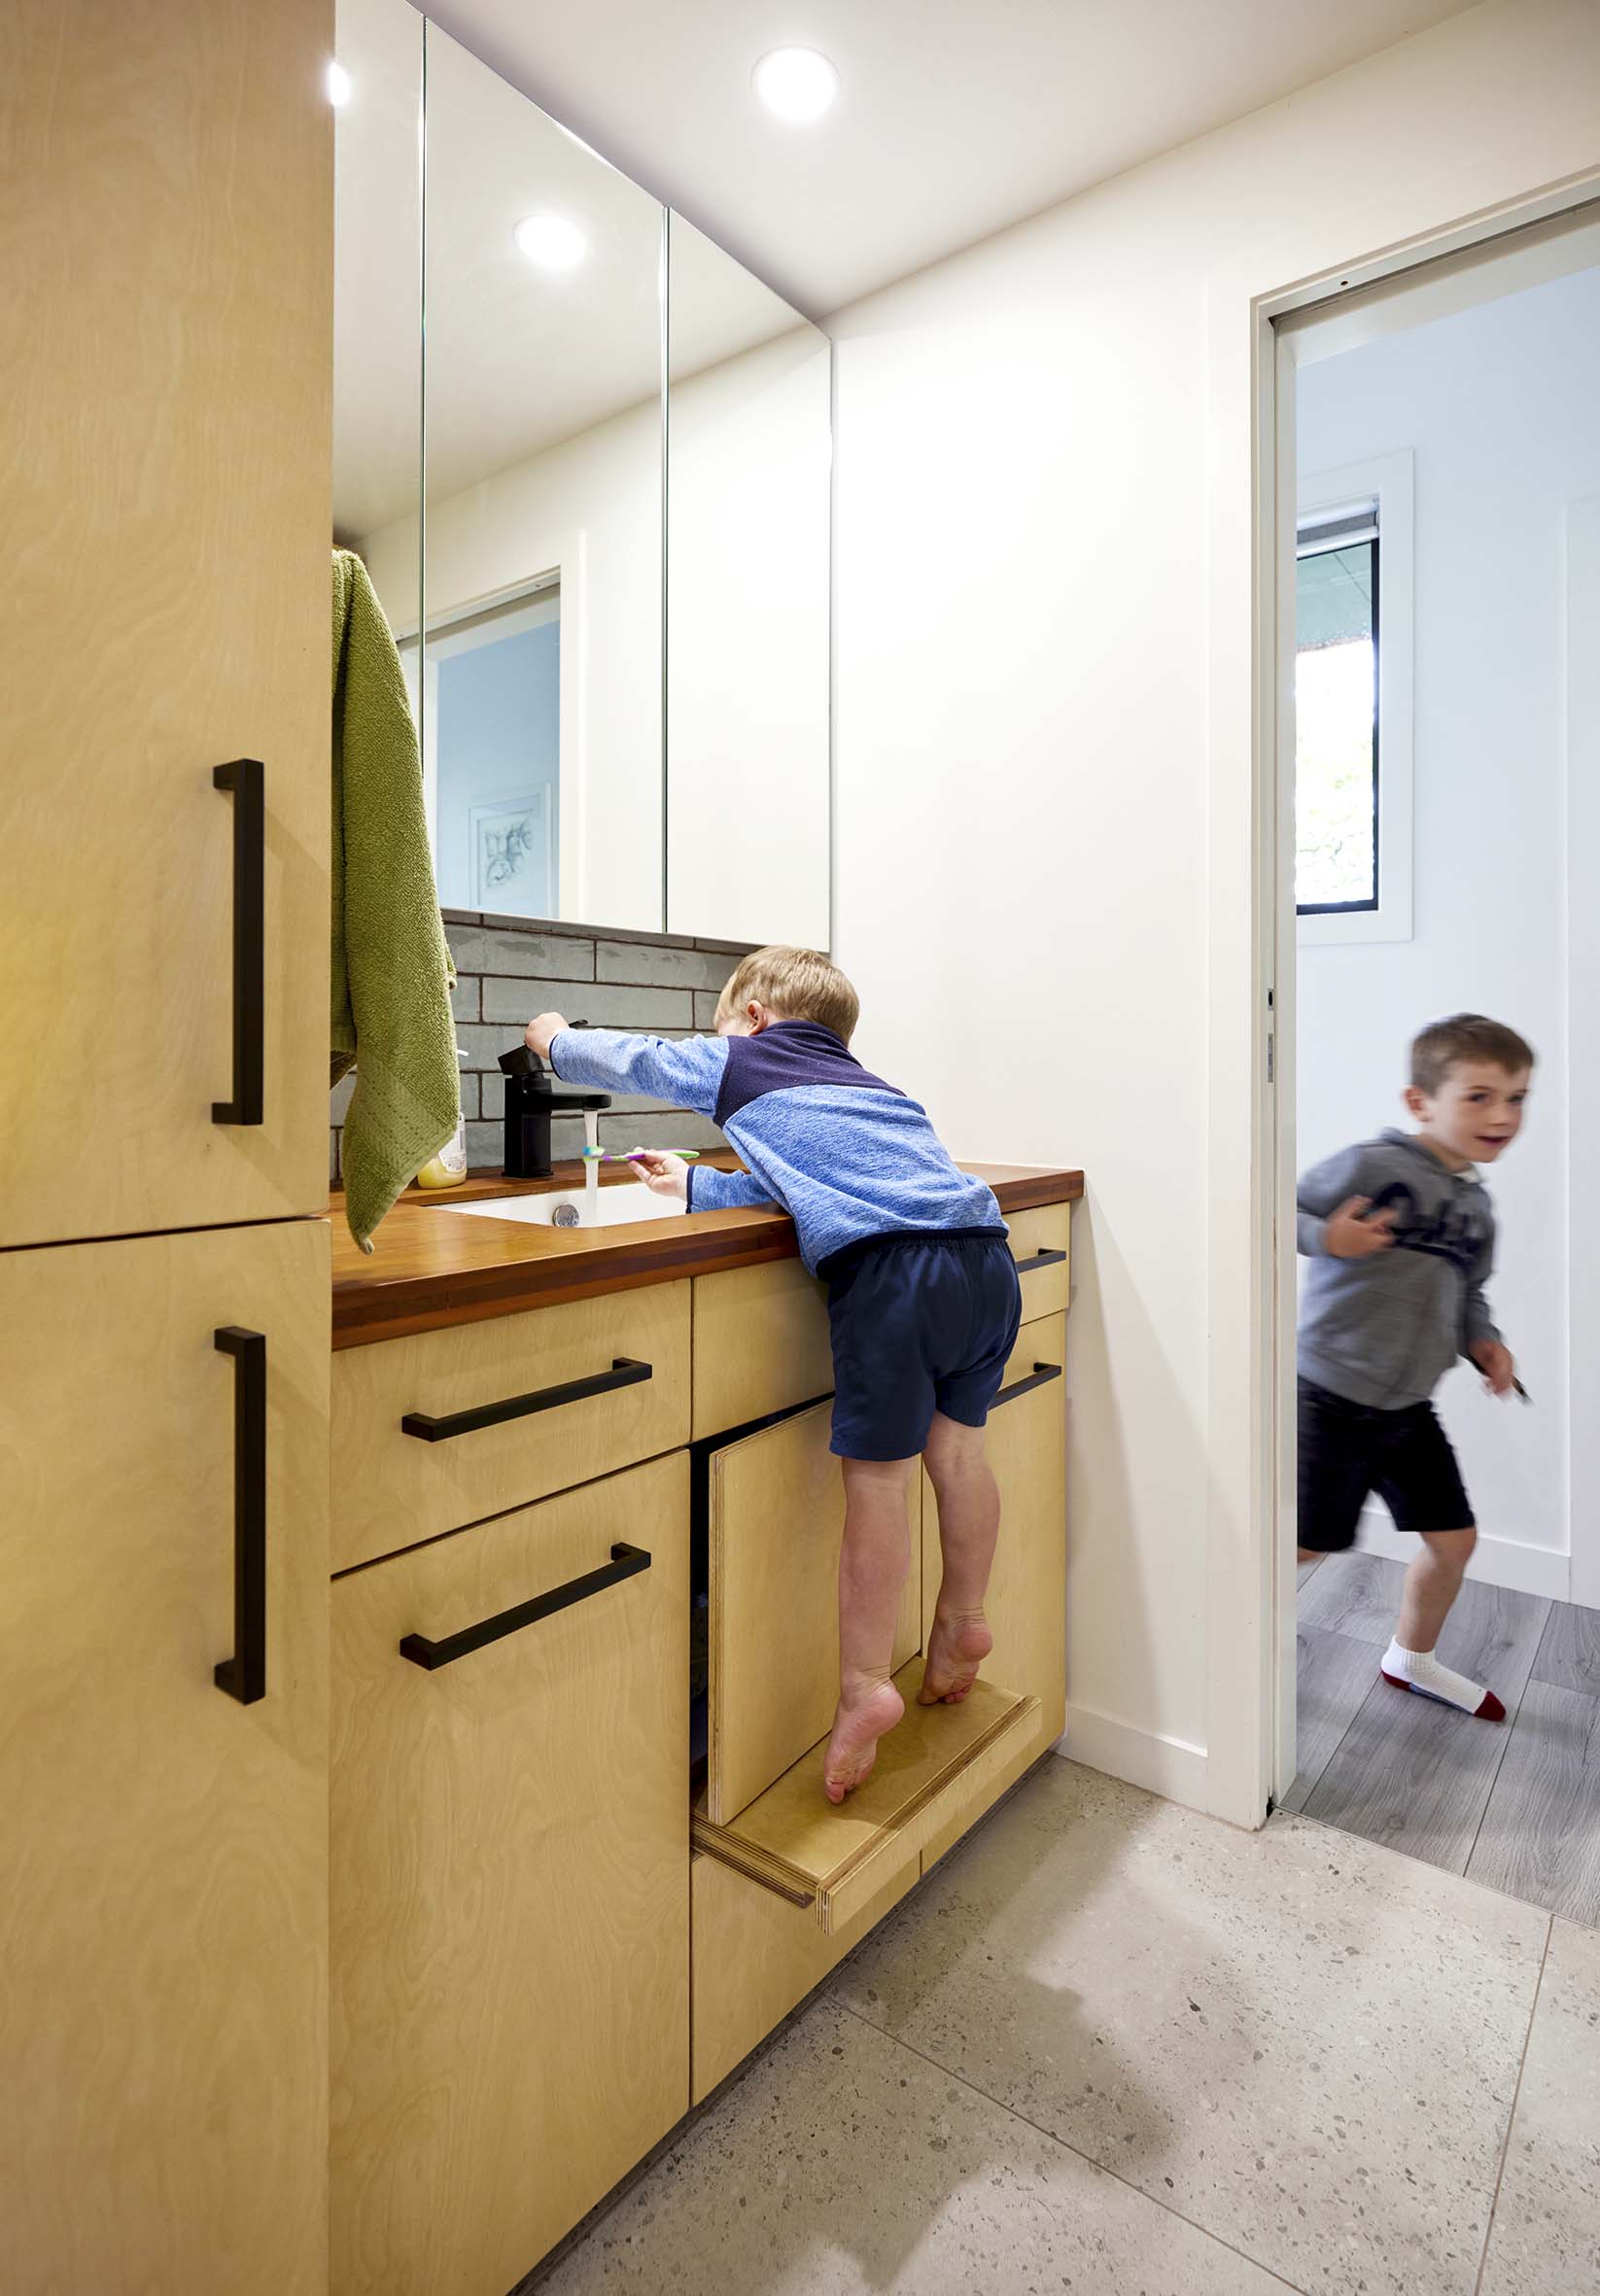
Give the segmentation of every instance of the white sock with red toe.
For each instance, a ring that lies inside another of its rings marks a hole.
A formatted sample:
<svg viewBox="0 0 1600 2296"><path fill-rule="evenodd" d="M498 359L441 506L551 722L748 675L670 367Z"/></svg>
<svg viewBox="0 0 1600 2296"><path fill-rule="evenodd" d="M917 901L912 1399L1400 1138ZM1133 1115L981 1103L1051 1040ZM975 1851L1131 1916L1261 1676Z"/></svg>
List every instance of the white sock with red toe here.
<svg viewBox="0 0 1600 2296"><path fill-rule="evenodd" d="M1392 1639L1379 1666L1385 1681L1452 1706L1478 1719L1506 1720L1506 1708L1493 1691L1442 1665L1434 1652L1410 1652Z"/></svg>

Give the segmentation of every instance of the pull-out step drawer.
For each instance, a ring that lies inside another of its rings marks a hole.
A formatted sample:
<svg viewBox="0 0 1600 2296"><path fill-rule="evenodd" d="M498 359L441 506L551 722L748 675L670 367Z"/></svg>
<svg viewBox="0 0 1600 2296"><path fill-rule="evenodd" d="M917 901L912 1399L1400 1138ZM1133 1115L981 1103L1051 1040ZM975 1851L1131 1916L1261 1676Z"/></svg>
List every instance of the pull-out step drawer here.
<svg viewBox="0 0 1600 2296"><path fill-rule="evenodd" d="M831 1725L839 1681L837 1580L845 1512L843 1478L829 1447L831 1404L824 1404L711 1454L708 1496L708 1757L706 1811L713 1823L727 1824L799 1760ZM922 1647L922 1478L908 1478L907 1529L910 1562L891 1662L898 1669Z"/></svg>
<svg viewBox="0 0 1600 2296"><path fill-rule="evenodd" d="M897 1869L920 1858L923 1845L985 1803L991 1781L1034 1731L1040 1707L1036 1697L1012 1692L981 1679L961 1705L919 1707L915 1699L923 1672L920 1657L901 1669L894 1681L907 1704L904 1720L879 1743L875 1770L841 1805L828 1803L821 1783L826 1740L820 1741L731 1823L719 1826L697 1809L692 1829L695 1847L813 1916L824 1934L833 1934L884 1890Z"/></svg>

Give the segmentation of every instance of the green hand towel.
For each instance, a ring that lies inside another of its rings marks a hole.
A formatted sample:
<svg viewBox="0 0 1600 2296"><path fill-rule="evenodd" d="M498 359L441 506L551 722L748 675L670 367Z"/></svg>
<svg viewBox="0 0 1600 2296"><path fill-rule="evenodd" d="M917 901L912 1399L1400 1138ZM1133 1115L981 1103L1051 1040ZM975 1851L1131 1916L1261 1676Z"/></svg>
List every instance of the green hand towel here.
<svg viewBox="0 0 1600 2296"><path fill-rule="evenodd" d="M332 774L331 1084L355 1066L358 1074L344 1128L342 1160L348 1226L364 1251L372 1251L371 1234L415 1173L452 1137L460 1116L460 1088L449 990L452 970L437 902L424 809L418 743L398 650L364 563L353 553L335 549L332 558Z"/></svg>

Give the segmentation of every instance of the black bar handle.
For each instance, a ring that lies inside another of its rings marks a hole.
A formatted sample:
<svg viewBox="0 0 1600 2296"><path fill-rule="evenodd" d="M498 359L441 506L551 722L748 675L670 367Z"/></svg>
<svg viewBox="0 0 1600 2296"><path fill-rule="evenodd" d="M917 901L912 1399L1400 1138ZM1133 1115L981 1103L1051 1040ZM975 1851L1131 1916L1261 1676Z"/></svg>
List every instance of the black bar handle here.
<svg viewBox="0 0 1600 2296"><path fill-rule="evenodd" d="M232 1041L232 1097L212 1104L212 1121L218 1125L260 1126L263 1123L265 995L264 848L265 844L264 767L259 759L241 758L213 768L213 785L233 795Z"/></svg>
<svg viewBox="0 0 1600 2296"><path fill-rule="evenodd" d="M215 1348L234 1358L234 1653L214 1667L215 1685L244 1705L263 1698L266 1687L266 1482L267 1384L266 1339L262 1333L226 1326L214 1332Z"/></svg>
<svg viewBox="0 0 1600 2296"><path fill-rule="evenodd" d="M998 1392L991 1408L994 1409L1011 1402L1025 1394L1061 1376L1062 1366L1045 1363L1035 1363L1032 1374L1022 1379Z"/></svg>
<svg viewBox="0 0 1600 2296"><path fill-rule="evenodd" d="M608 1372L455 1413L439 1415L411 1411L401 1416L401 1433L433 1444L651 1379L654 1368L647 1362L617 1358Z"/></svg>
<svg viewBox="0 0 1600 2296"><path fill-rule="evenodd" d="M1025 1260L1018 1259L1015 1264L1019 1276L1051 1266L1064 1263L1068 1257L1065 1250L1045 1249Z"/></svg>
<svg viewBox="0 0 1600 2296"><path fill-rule="evenodd" d="M438 1640L409 1633L399 1643L400 1655L431 1672L566 1608L571 1607L650 1568L653 1560L649 1552L619 1542L610 1548L610 1562L492 1618Z"/></svg>

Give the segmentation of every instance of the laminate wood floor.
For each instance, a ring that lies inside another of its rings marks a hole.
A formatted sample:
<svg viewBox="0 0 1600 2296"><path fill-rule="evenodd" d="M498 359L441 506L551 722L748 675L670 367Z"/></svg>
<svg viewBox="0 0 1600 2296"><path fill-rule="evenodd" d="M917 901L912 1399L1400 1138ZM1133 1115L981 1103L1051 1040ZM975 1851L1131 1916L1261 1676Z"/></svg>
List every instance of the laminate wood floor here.
<svg viewBox="0 0 1600 2296"><path fill-rule="evenodd" d="M1298 1774L1281 1806L1600 1929L1600 1613L1468 1581L1440 1641L1443 1662L1494 1688L1509 1710L1506 1723L1487 1723L1395 1688L1377 1675L1377 1658L1393 1628L1404 1572L1402 1565L1358 1549L1304 1567L1299 1577Z"/></svg>

